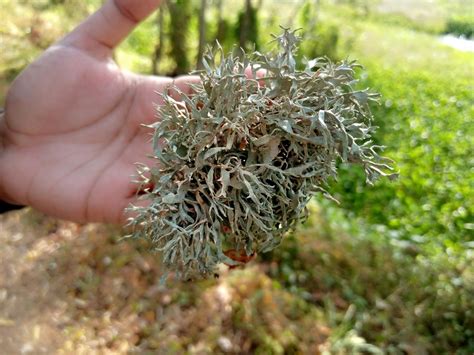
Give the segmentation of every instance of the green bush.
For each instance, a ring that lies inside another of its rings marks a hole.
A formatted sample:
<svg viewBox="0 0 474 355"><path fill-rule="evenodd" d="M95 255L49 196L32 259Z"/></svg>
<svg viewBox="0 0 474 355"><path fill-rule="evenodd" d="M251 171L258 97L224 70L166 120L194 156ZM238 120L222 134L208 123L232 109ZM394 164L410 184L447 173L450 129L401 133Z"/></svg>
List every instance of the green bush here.
<svg viewBox="0 0 474 355"><path fill-rule="evenodd" d="M471 353L474 349L474 299L470 296L474 291L474 271L472 267L474 253L460 253L453 250L448 254L431 257L421 256L413 245L391 243L388 235L382 235L381 231L356 221L348 222L337 209L327 206L323 203L312 210L310 223L285 241L281 247L264 258L273 261L273 266L268 270L271 277L280 281L282 285L308 302L324 309L327 319L331 322L333 347L349 336L356 334L360 339L382 351L397 354L412 349L414 353L450 353L455 349L461 354Z"/></svg>
<svg viewBox="0 0 474 355"><path fill-rule="evenodd" d="M474 153L471 141L474 131L471 122L474 110L470 73L474 69L468 55L440 45L431 36L398 28L368 24L363 24L361 36L366 36L364 41L358 40L354 47L354 55L367 68L361 73L362 79L360 87L370 87L382 94L381 104L373 106L376 126L381 126L374 139L388 147L384 154L397 161L401 177L394 183L380 183L370 189L364 189L364 184L360 182L362 171L347 171L341 167L341 179L336 184L339 191L337 197L349 215L364 217L369 223L384 225L394 237L411 240L419 244L447 247L450 243L463 244L472 240L474 209L472 170ZM438 53L436 58L431 53Z"/></svg>
<svg viewBox="0 0 474 355"><path fill-rule="evenodd" d="M374 114L378 119L376 123L381 126L380 139L391 149L388 155L397 160L400 171L400 178L396 183L390 184L383 182L372 189L363 191L362 185L357 178L362 172L345 172L345 177L341 179L339 196L344 207L365 217L373 223L383 224L398 232L400 236L424 242L434 239L442 243L448 240L459 242L468 242L471 238L474 207L472 196L472 146L469 140L474 133L469 122L472 115L472 97L466 77L448 78L442 73L411 71L406 68L382 69L377 63L366 63L370 74L366 80L367 84L384 94L384 101L381 106L375 107Z"/></svg>
<svg viewBox="0 0 474 355"><path fill-rule="evenodd" d="M303 41L300 46L300 54L299 58L300 62L304 58L327 57L333 60L338 60L339 58L337 49L339 44L340 34L337 25L333 24L328 21L320 21L318 10L315 6L312 1L306 1L300 11L298 24L301 28L301 34L303 38Z"/></svg>
<svg viewBox="0 0 474 355"><path fill-rule="evenodd" d="M461 19L449 19L446 25L445 33L454 34L458 36L463 36L467 38L472 38L474 33L474 22L472 21L465 20Z"/></svg>

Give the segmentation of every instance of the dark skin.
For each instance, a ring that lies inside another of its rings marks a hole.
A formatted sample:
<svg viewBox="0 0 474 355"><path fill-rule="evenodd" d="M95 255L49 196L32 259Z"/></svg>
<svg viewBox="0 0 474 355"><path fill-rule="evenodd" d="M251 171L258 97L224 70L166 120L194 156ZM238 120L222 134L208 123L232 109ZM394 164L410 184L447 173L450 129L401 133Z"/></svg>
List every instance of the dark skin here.
<svg viewBox="0 0 474 355"><path fill-rule="evenodd" d="M79 222L100 222L123 223L127 217L123 210L130 204L136 201L137 185L131 182L136 169L135 162L150 163L146 156L151 153L150 130L141 126L156 121L156 106L162 103L158 93L168 89L173 82L185 93L190 93L189 83L196 83L199 79L193 76L174 78L139 75L122 70L112 61L112 51L130 32L141 21L160 5L158 0L108 0L103 7L65 37L45 51L41 56L19 75L12 85L7 95L4 117L0 123L0 199L19 204L32 206L38 210L53 216Z"/></svg>

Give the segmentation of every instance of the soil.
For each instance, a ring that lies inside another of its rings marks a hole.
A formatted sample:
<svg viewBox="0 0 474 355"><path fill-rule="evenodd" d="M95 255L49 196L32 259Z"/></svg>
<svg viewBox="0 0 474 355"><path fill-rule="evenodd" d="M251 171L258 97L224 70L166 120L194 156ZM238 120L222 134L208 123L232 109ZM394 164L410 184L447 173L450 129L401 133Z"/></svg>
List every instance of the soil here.
<svg viewBox="0 0 474 355"><path fill-rule="evenodd" d="M139 312L134 312L126 300L146 299L145 293L152 297L161 292L152 286L158 284L157 263L152 256L147 260L138 252L142 246L118 241L122 232L111 227L91 224L82 225L56 220L29 209L0 215L0 349L2 354L51 354L61 350L67 352L81 349L87 353L92 349L108 350L113 353L128 351L138 339L138 332L145 324L139 325ZM121 334L121 338L116 340L117 334Z"/></svg>

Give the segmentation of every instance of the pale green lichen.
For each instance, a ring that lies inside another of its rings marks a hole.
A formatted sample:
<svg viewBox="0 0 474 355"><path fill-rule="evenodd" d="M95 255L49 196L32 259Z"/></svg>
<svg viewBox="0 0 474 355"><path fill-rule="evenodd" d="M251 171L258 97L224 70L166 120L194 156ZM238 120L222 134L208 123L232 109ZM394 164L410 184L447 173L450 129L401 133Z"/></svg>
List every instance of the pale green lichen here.
<svg viewBox="0 0 474 355"><path fill-rule="evenodd" d="M333 63L323 58L308 61L303 70L298 70L294 56L298 42L295 32L285 29L282 35L275 38L279 51L274 55L255 52L247 56L240 49L225 57L220 48L207 53L203 61L205 70L200 72L202 83L195 86L193 96L180 95L180 101L163 93L164 104L158 108L159 121L150 126L154 129L153 146L156 167L139 166L140 183L155 186L142 197L151 203L146 207L130 207L137 215L129 222L134 228L134 236L149 239L163 254L163 263L170 269L185 277L212 274L219 262L233 263L223 252L227 249L244 250L248 255L273 249L279 244L285 232L305 217L305 206L314 194L319 193L332 197L325 189L328 179L337 177L336 162L363 165L369 184L381 176L392 176L386 159L380 157L370 139L372 131L369 102L379 96L364 90L354 90L356 62ZM261 78L257 78L257 72L261 68L267 73Z"/></svg>

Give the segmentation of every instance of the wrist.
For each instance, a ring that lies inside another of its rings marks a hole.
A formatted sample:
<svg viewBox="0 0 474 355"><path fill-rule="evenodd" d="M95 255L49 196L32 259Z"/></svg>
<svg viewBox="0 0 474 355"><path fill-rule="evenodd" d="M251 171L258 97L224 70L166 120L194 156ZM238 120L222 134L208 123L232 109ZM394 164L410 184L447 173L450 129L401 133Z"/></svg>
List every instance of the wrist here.
<svg viewBox="0 0 474 355"><path fill-rule="evenodd" d="M6 194L4 190L3 175L5 168L3 163L5 150L4 136L5 132L4 133L5 127L5 113L4 109L0 106L0 201L6 201Z"/></svg>
<svg viewBox="0 0 474 355"><path fill-rule="evenodd" d="M5 171L5 167L3 163L5 156L5 138L4 140L5 132L5 111L1 106L0 109L0 203L7 200L6 194L4 190L3 176Z"/></svg>
<svg viewBox="0 0 474 355"><path fill-rule="evenodd" d="M5 113L4 109L0 107L0 210L3 210L7 208L14 209L7 207L7 205L12 206L17 205L13 199L7 194L4 181L4 174L6 170L6 167L4 162L5 160L6 147L5 146L5 132L6 128L5 119Z"/></svg>

